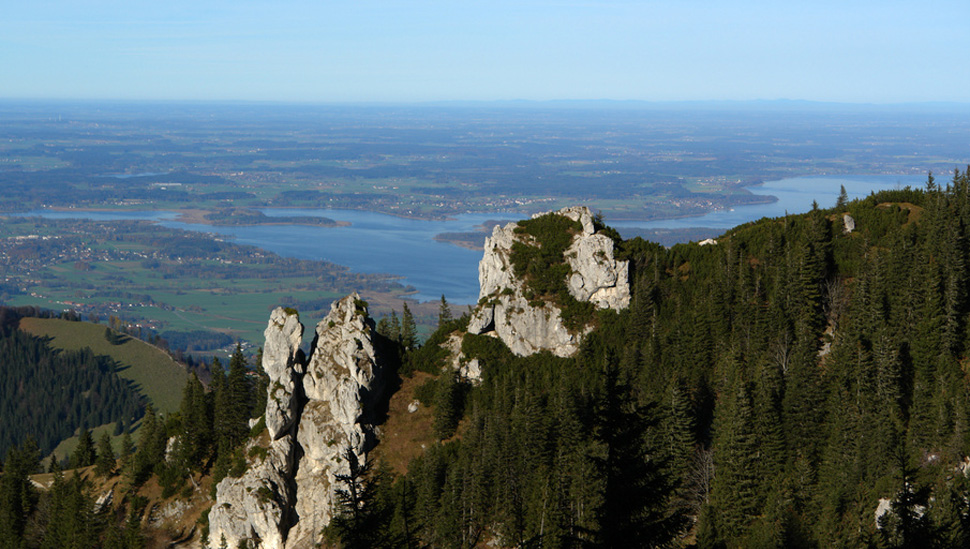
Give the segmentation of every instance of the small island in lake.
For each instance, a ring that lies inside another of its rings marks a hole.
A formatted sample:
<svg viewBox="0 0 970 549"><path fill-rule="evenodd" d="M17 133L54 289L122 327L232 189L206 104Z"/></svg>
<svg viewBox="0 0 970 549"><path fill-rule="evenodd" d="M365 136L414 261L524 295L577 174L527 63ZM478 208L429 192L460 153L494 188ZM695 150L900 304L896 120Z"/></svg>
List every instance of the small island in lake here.
<svg viewBox="0 0 970 549"><path fill-rule="evenodd" d="M337 221L330 218L319 216L268 216L259 210L248 208L224 208L216 210L191 209L179 210L180 215L179 221L190 223L224 226L286 225L301 225L335 227L342 227L349 226L350 222Z"/></svg>

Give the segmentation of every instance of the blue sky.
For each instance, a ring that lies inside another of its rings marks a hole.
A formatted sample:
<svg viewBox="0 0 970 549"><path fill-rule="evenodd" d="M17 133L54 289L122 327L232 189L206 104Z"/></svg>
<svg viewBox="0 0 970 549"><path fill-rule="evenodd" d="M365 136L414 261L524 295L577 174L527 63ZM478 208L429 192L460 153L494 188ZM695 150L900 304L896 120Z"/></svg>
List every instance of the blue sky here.
<svg viewBox="0 0 970 549"><path fill-rule="evenodd" d="M970 101L969 1L687 0L649 1L364 0L268 1L100 0L5 2L0 19L0 98L250 100L316 102L605 99L661 101L779 99L879 103L922 101Z"/></svg>

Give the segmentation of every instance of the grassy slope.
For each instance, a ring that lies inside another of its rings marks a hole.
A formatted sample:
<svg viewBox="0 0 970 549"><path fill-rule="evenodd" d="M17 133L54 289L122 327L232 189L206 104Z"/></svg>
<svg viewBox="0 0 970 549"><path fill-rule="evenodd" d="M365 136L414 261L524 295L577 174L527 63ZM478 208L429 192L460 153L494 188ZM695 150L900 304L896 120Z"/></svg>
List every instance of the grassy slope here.
<svg viewBox="0 0 970 549"><path fill-rule="evenodd" d="M433 410L422 403L415 413L408 412L407 407L415 398L415 390L434 376L423 372L415 372L413 376L402 380L402 386L390 399L387 421L381 427L382 434L380 443L375 447L374 454L377 459L386 463L396 474L406 474L411 460L421 455L427 447L437 443L433 430Z"/></svg>
<svg viewBox="0 0 970 549"><path fill-rule="evenodd" d="M112 436L112 446L116 455L120 454L122 436L114 436L115 422L90 429L94 441L96 445L104 432ZM79 434L65 439L52 451L52 455L56 456L58 460L63 460L70 457L79 443ZM46 461L42 465L49 465ZM137 440L136 436L133 440ZM140 427L140 420L138 424Z"/></svg>
<svg viewBox="0 0 970 549"><path fill-rule="evenodd" d="M84 322L74 322L58 319L23 318L20 324L20 328L34 335L52 337L51 346L61 349L74 350L89 346L95 354L110 356L121 365L118 372L121 377L132 381L141 393L150 399L156 409L166 414L178 410L187 376L186 370L162 351L144 342L131 338L119 345L112 345L104 337L105 326Z"/></svg>

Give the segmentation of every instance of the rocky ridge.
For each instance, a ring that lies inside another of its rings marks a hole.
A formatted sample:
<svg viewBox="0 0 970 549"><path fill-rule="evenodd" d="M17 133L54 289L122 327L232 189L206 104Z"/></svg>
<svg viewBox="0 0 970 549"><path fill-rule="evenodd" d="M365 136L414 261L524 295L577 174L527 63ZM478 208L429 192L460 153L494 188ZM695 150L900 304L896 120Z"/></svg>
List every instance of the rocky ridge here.
<svg viewBox="0 0 970 549"><path fill-rule="evenodd" d="M279 308L272 312L266 331L262 365L269 378L264 440L252 440L244 451L250 456L250 467L240 478L226 478L216 487L216 500L209 515L209 544L219 544L223 535L230 547L244 540L257 542L252 546L281 549L316 546L321 540L322 530L331 521L336 500L335 477L349 473L349 457L363 463L375 440L372 413L383 388L379 353L375 347L374 326L359 295L354 294L333 303L330 313L316 326L316 336L308 359L300 349L304 329L295 311ZM574 355L590 326L568 329L558 306L549 300L538 303L526 297L526 281L517 277L511 259L513 245L539 245L517 231L518 223L494 227L479 266L480 302L469 321L468 332L499 337L515 354L526 355L545 350L564 357ZM586 207L573 207L550 213L568 218L578 227L562 257L569 270L563 282L571 297L600 309L622 309L630 305L628 262L615 259L613 238L596 230L593 214ZM461 334L452 334L446 345L462 378L474 381L482 376L479 363L461 356Z"/></svg>
<svg viewBox="0 0 970 549"><path fill-rule="evenodd" d="M468 333L487 334L500 338L516 355L524 356L545 350L562 357L572 356L578 351L582 338L591 328L587 326L578 330L569 330L562 320L562 312L554 303L546 302L539 307L527 300L523 280L515 274L511 259L513 247L516 243L534 245L516 231L518 223L511 223L504 226L495 226L491 237L486 238L484 254L479 266L480 299L469 323ZM570 271L565 282L570 295L578 301L593 303L596 308L619 310L628 307L630 300L630 289L628 277L628 262L615 259L613 239L596 231L593 215L587 207L569 207L558 211L534 215L533 219L549 214L560 215L578 223L582 226L563 255Z"/></svg>
<svg viewBox="0 0 970 549"><path fill-rule="evenodd" d="M349 473L349 465L344 457L351 451L362 464L374 437L370 414L382 388L381 365L374 343L374 326L359 295L353 294L332 304L330 313L319 323L309 359L299 349L304 329L295 311L278 308L272 312L266 331L262 365L269 378L267 407L265 415L268 440L251 440L245 451L250 458L249 469L240 477L223 479L216 488L216 500L209 515L209 541L214 547L224 537L231 548L244 540L255 542L254 547L281 549L313 546L321 541L322 530L332 519L336 493L335 475Z"/></svg>

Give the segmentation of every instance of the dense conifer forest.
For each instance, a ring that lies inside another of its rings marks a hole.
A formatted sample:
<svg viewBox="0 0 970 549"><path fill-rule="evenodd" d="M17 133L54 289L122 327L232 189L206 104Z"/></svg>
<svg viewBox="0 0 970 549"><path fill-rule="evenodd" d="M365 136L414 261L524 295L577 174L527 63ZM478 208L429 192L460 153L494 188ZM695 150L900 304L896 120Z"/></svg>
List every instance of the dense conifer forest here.
<svg viewBox="0 0 970 549"><path fill-rule="evenodd" d="M463 382L448 366L441 344L453 333L463 333L469 317L455 318L442 298L439 330L420 346L410 312L379 321L380 346L398 361L397 372L405 381L421 372L433 374L415 394L434 410L434 443L401 474L376 459L360 464L350 453L351 474L339 477L341 510L325 534L336 547L479 547L493 541L512 547L967 547L970 543L970 299L967 278L970 176L959 172L943 185L930 177L925 189L897 189L801 215L756 221L730 230L713 245L662 246L638 239L620 242L620 256L630 261L633 297L627 310L594 313L593 326L576 357L562 359L547 353L518 358L494 337L463 335L463 354L481 360L482 383ZM83 546L135 547L140 543L138 486L153 481L169 496L201 490L195 479L241 475L247 466L241 443L265 430L246 421L263 410L266 378L252 373L238 351L226 371L216 363L208 390L192 376L180 412L161 419L148 409L136 450L129 441L118 462L100 459L107 451L89 453L105 476L122 475L130 490L125 511L92 516ZM20 540L12 547L41 547L62 535L46 517L94 495L84 481L64 475L43 495L23 479L39 466L39 453L31 441L8 451L0 491L0 539ZM166 436L179 441L163 461ZM541 256L522 263L541 273Z"/></svg>
<svg viewBox="0 0 970 549"><path fill-rule="evenodd" d="M0 427L0 456L13 446L23 444L29 435L46 456L64 439L83 429L117 422L119 431L137 421L143 413L143 399L130 384L116 375L116 364L108 357L94 355L89 349L78 351L60 351L49 347L47 340L30 335L18 329L17 324L23 313L34 314L38 311L0 308Z"/></svg>
<svg viewBox="0 0 970 549"><path fill-rule="evenodd" d="M363 507L386 510L388 546L470 547L498 536L506 545L527 547L625 547L694 544L701 547L958 547L970 545L970 481L964 473L970 449L970 381L968 363L967 229L970 224L970 179L959 172L943 186L930 177L925 190L900 189L786 218L759 221L732 229L711 246L679 245L669 249L637 239L622 244L634 278L634 296L629 310L601 313L578 355L568 360L547 355L515 358L495 339L465 335L463 352L482 361L484 379L479 387L464 386L446 372L434 345L461 322L448 324L419 350L406 356L409 366L441 374L424 396L436 406L439 445L431 447L383 494L384 504ZM337 524L348 541L368 523L348 512ZM390 484L388 471L370 477L381 486ZM891 509L876 520L880 498ZM855 221L855 230L846 231L845 214Z"/></svg>
<svg viewBox="0 0 970 549"><path fill-rule="evenodd" d="M204 471L212 486L227 475L240 476L247 466L240 444L265 429L261 424L250 430L248 423L254 409L264 410L266 389L263 377L254 374L238 346L226 371L216 359L212 365L212 381L208 392L193 373L185 387L182 406L179 412L162 418L148 404L140 424L137 443L127 431L123 435L120 454L115 452L107 433L95 444L89 431L82 429L80 441L67 465L76 471L65 473L57 460L45 460L33 436L7 451L0 483L0 548L59 547L134 549L152 545L141 530L148 500L138 492L148 482L161 491L162 499L180 493L187 496L200 489L190 477ZM120 476L121 505L95 504L98 493L95 486ZM29 477L45 470L54 475L48 489L38 490ZM168 439L176 436L180 443L168 448Z"/></svg>

